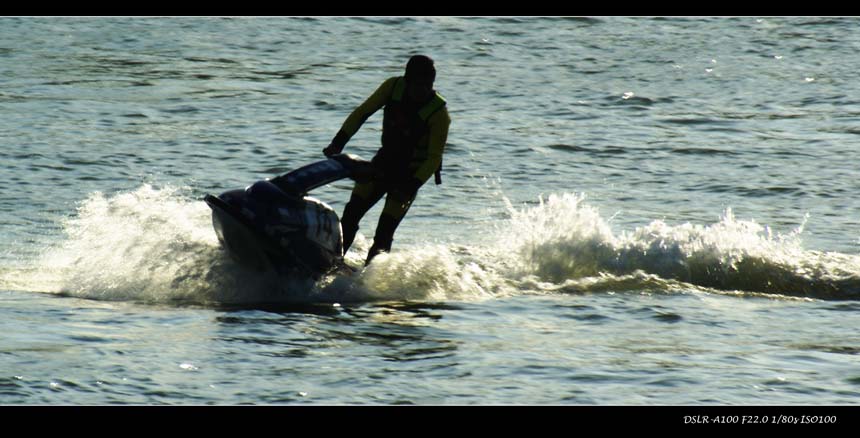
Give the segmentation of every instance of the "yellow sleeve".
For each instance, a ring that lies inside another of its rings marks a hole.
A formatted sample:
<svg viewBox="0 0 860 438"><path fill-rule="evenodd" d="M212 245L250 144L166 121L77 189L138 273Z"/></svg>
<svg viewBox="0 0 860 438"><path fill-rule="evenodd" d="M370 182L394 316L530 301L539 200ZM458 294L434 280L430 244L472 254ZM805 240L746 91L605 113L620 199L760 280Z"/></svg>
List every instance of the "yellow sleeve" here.
<svg viewBox="0 0 860 438"><path fill-rule="evenodd" d="M432 116L428 121L430 133L429 131L428 158L419 166L414 175L415 178L423 182L427 180L439 167L441 163L445 145L446 145L448 132L451 120L446 108L444 107Z"/></svg>
<svg viewBox="0 0 860 438"><path fill-rule="evenodd" d="M347 139L352 137L369 117L385 105L392 93L397 77L392 77L383 82L376 91L351 113L343 124L341 130L348 136Z"/></svg>

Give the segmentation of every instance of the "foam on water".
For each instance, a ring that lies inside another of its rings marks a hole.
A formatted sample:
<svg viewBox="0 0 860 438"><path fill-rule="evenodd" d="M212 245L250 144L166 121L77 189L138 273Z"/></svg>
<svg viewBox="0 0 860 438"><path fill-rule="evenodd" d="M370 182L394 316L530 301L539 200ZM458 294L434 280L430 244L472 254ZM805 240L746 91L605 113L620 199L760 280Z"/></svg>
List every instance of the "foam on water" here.
<svg viewBox="0 0 860 438"><path fill-rule="evenodd" d="M18 283L29 283L28 289L95 299L156 301L195 300L198 291L209 286L212 280L207 271L223 266L229 270L229 265L218 256L217 241L214 234L205 230L209 223L209 214L205 204L190 202L179 195L179 189L170 187L158 189L145 185L134 191L107 196L97 191L79 204L76 214L63 222L65 238L45 251L29 268L17 273Z"/></svg>
<svg viewBox="0 0 860 438"><path fill-rule="evenodd" d="M488 261L490 256L479 251L465 246L431 245L433 246L405 248L389 254L381 254L355 276L330 278L323 289L323 295L342 294L348 290L350 299L363 301L382 300L477 300L499 296L514 290ZM364 238L352 254L365 255L367 242ZM351 265L359 265L363 259L351 259L349 254L346 258Z"/></svg>
<svg viewBox="0 0 860 438"><path fill-rule="evenodd" d="M860 297L860 256L812 251L803 248L801 237L803 225L788 234L774 233L770 228L749 220L736 220L731 209L726 210L718 222L707 226L695 224L670 225L659 219L634 230L613 234L609 223L601 217L595 208L585 204L583 195L564 194L550 196L536 207L513 210L510 224L509 261L520 276L532 276L553 284L608 275L619 279L639 272L665 280L679 281L690 285L724 291L734 290L827 299L855 299Z"/></svg>
<svg viewBox="0 0 860 438"><path fill-rule="evenodd" d="M735 291L829 299L860 299L860 256L804 250L801 239L802 227L783 235L753 221L739 220L728 209L716 224L705 225L689 224L671 225L657 219L648 225L616 234L595 207L586 204L584 195L562 194L540 199L538 205L516 209L507 201L510 218L496 224L496 244L481 248L464 245L441 245L402 247L377 257L372 264L353 275L333 274L318 281L256 274L239 267L220 246L212 228L210 208L190 196L186 188L142 186L136 190L107 196L96 191L78 205L77 213L63 222L65 237L26 266L0 275L1 288L47 292L92 299L171 303L225 304L269 302L352 302L400 300L476 300L523 293L572 293L618 291ZM351 265L360 266L370 243L361 234L346 259Z"/></svg>
<svg viewBox="0 0 860 438"><path fill-rule="evenodd" d="M469 250L439 246L427 248L407 248L394 254L380 256L372 266L355 275L331 275L316 283L309 278L295 278L250 272L235 263L219 244L211 224L211 211L204 203L189 196L188 190L174 187L155 188L145 184L136 190L107 196L97 191L80 203L76 213L63 221L64 238L25 266L5 272L0 277L1 288L37 291L100 300L125 300L155 303L186 303L219 304L291 302L344 302L384 300L469 299L488 296L496 283L488 272L464 254ZM360 266L369 246L364 236L360 235L347 259L353 265Z"/></svg>

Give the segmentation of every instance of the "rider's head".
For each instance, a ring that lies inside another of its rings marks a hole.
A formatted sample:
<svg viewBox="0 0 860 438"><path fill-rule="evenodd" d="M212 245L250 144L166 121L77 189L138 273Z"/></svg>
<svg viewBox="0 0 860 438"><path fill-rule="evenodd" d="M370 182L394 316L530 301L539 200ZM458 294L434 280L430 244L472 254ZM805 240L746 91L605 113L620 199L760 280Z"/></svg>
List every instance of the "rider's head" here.
<svg viewBox="0 0 860 438"><path fill-rule="evenodd" d="M406 71L405 75L406 79L407 89L410 99L417 101L422 101L426 100L432 95L434 82L436 74L433 60L427 56L423 55L414 55L409 60L406 66Z"/></svg>

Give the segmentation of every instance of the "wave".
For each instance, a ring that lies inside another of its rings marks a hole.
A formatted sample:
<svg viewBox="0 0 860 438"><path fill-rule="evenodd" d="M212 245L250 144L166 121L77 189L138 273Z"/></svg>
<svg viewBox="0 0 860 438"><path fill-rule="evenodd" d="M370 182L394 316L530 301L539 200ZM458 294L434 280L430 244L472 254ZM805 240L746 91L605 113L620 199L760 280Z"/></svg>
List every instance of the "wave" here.
<svg viewBox="0 0 860 438"><path fill-rule="evenodd" d="M223 257L211 226L210 212L205 204L188 199L178 188L169 187L160 189L145 185L134 191L108 196L96 191L78 205L76 214L63 222L64 238L57 244L44 250L41 255L27 266L3 276L5 287L37 291L91 299L154 302L190 302L231 301L231 296L224 296L224 291L264 290L272 280L246 274L228 258Z"/></svg>
<svg viewBox="0 0 860 438"><path fill-rule="evenodd" d="M523 275L533 275L545 281L556 284L570 280L606 275L617 277L642 273L695 286L722 291L736 291L827 299L860 299L860 256L807 250L802 245L803 224L789 234L780 234L755 222L736 219L731 209L725 211L719 222L706 226L687 223L672 226L659 219L632 231L613 234L609 225L594 208L585 204L583 195L564 194L551 196L536 207L512 211L510 253L514 255L510 262Z"/></svg>
<svg viewBox="0 0 860 438"><path fill-rule="evenodd" d="M144 185L136 190L107 196L97 191L78 204L77 212L62 223L64 238L21 267L0 272L0 289L36 291L90 299L179 304L223 305L290 302L325 303L422 300L427 301L462 300L467 301L522 294L596 293L607 292L664 293L697 292L827 299L860 299L860 256L805 250L801 243L802 227L783 235L753 221L738 220L728 209L717 223L671 225L659 220L630 231L614 232L608 221L580 195L568 193L541 198L538 205L516 209L505 199L510 217L495 224L494 244L478 246L444 244L398 247L393 253L379 255L372 264L353 275L331 275L317 281L251 273L236 264L220 246L212 229L210 208L189 194L190 189ZM370 242L360 233L347 257L347 263L360 267Z"/></svg>
<svg viewBox="0 0 860 438"><path fill-rule="evenodd" d="M457 249L443 246L427 248L408 248L396 255L382 255L369 267L354 276L333 275L316 282L308 278L284 277L273 273L263 275L245 270L222 249L212 228L210 209L202 202L189 195L189 190L173 187L157 188L144 184L138 189L109 196L97 191L78 204L76 213L62 222L64 236L58 243L43 250L35 260L25 261L21 267L0 271L0 289L34 291L88 299L153 303L219 305L267 303L352 302L388 300L471 298L488 295L494 286L486 271L459 254ZM347 260L354 265L360 265L369 245L360 233Z"/></svg>

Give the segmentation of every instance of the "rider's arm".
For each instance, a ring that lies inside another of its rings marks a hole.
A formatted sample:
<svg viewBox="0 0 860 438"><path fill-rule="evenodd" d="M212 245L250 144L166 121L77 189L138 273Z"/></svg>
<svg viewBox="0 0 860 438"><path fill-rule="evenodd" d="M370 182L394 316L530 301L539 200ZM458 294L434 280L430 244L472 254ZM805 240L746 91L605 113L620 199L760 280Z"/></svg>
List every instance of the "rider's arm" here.
<svg viewBox="0 0 860 438"><path fill-rule="evenodd" d="M368 98L349 115L331 143L330 148L334 147L336 153L342 151L345 145L349 140L369 117L385 105L392 93L397 77L392 77L383 82L372 95Z"/></svg>
<svg viewBox="0 0 860 438"><path fill-rule="evenodd" d="M439 167L447 140L448 131L451 120L446 108L443 107L428 119L429 131L428 158L418 167L413 176L422 183L426 181Z"/></svg>

